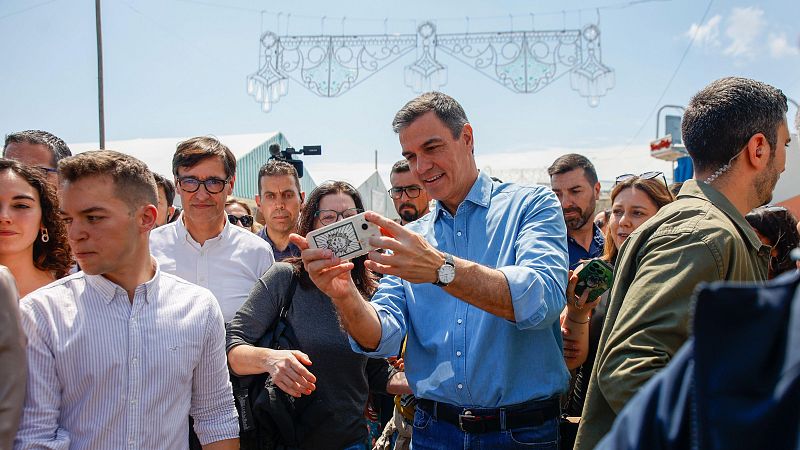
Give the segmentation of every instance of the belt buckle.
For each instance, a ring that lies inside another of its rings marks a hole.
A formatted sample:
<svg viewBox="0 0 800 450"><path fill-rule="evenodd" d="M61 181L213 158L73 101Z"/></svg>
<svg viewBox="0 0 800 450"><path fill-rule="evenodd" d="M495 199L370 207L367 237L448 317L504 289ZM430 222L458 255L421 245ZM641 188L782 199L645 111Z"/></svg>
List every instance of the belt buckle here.
<svg viewBox="0 0 800 450"><path fill-rule="evenodd" d="M464 410L458 417L458 422L459 428L462 432L475 433L481 433L483 432L482 428L485 428L485 424L478 417L474 416L471 410ZM480 430L471 428L479 428L475 425L481 425ZM466 424L470 429L464 429Z"/></svg>

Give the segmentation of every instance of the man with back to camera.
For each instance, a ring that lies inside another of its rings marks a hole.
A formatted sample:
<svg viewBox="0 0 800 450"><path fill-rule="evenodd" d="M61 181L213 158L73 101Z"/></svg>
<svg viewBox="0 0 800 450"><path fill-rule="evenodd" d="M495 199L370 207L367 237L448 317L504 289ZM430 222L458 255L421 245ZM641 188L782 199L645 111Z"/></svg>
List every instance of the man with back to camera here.
<svg viewBox="0 0 800 450"><path fill-rule="evenodd" d="M66 143L58 137L45 131L37 130L28 130L12 133L6 136L3 152L3 158L15 160L32 167L36 167L43 171L48 181L54 188L58 187L57 165L60 160L73 154Z"/></svg>
<svg viewBox="0 0 800 450"><path fill-rule="evenodd" d="M183 209L180 219L154 230L151 237L150 245L153 256L158 259L163 271L173 274L211 290L219 302L226 322L230 321L247 298L251 289L260 277L273 263L273 254L269 245L247 230L230 224L224 209L226 199L232 192L235 180L236 160L230 150L215 138L206 136L192 138L178 144L173 160L173 170Z"/></svg>
<svg viewBox="0 0 800 450"><path fill-rule="evenodd" d="M408 162L403 159L395 163L392 167L390 173L390 182L392 186L389 192L397 212L400 217L400 224L405 225L416 220L429 212L429 207L430 199L427 192L421 185L419 181L412 175Z"/></svg>
<svg viewBox="0 0 800 450"><path fill-rule="evenodd" d="M157 173L153 172L153 174L158 190L158 202L157 206L158 212L156 227L162 226L171 221L172 217L175 212L175 208L173 205L175 194L175 187L172 181Z"/></svg>
<svg viewBox="0 0 800 450"><path fill-rule="evenodd" d="M552 188L561 203L568 232L569 269L573 270L579 265L580 261L601 256L604 245L604 237L599 227L595 225L593 220L595 213L596 203L599 199L601 187L593 164L584 156L577 154L569 154L559 157L548 169Z"/></svg>
<svg viewBox="0 0 800 450"><path fill-rule="evenodd" d="M186 418L190 413L195 419L195 429L204 449L238 449L238 425L224 351L224 324L221 311L211 292L162 271L149 251L149 236L157 218L155 181L144 163L128 155L109 151L90 151L59 162L61 214L65 221L71 250L83 270L36 291L21 300L22 324L28 338L29 379L22 422L16 437L14 449L187 449Z"/></svg>
<svg viewBox="0 0 800 450"><path fill-rule="evenodd" d="M305 194L301 189L297 171L291 164L284 161L271 160L260 168L258 176L258 193L255 197L255 201L265 220L265 227L258 232L258 236L265 240L271 247L276 261L281 261L287 258L300 256L300 249L294 244L289 241L290 234L296 231L299 214L304 202Z"/></svg>
<svg viewBox="0 0 800 450"><path fill-rule="evenodd" d="M371 238L370 243L393 253L369 252L368 269L385 274L371 303L360 296L349 275L353 263L339 261L328 249L309 249L304 238L293 234L292 238L303 250L303 261L313 281L332 299L351 338L353 350L375 357L395 356L407 333L405 371L415 396L419 399L414 420L413 449L464 448L516 448L522 443L558 447L559 394L566 390L569 376L563 358L558 317L565 304L567 272L566 230L558 199L549 188L496 183L476 168L473 131L460 104L443 93L429 92L409 102L396 114L393 125L413 174L437 203L431 213L404 227L371 211L366 217L393 237Z"/></svg>
<svg viewBox="0 0 800 450"><path fill-rule="evenodd" d="M629 236L618 258L605 321L591 377L575 448L579 450L592 449L609 430L617 414L641 387L668 363L689 336L690 299L696 285L702 281L765 281L771 248L763 245L744 217L747 211L770 202L773 190L785 166L786 148L790 140L786 118L787 102L783 93L774 87L749 79L731 77L714 81L691 98L682 121L683 141L695 166L695 177L684 183L676 201L667 205Z"/></svg>

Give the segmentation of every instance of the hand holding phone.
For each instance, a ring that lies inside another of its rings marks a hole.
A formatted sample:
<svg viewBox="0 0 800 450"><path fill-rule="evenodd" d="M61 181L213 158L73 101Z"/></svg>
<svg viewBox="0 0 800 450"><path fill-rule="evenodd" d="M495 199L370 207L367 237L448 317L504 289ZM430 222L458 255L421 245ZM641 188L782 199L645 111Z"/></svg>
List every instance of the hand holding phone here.
<svg viewBox="0 0 800 450"><path fill-rule="evenodd" d="M589 289L587 303L592 303L601 295L611 287L613 280L613 267L603 260L595 258L586 263L578 273L578 281L575 288L575 292L576 296L580 297L586 289Z"/></svg>
<svg viewBox="0 0 800 450"><path fill-rule="evenodd" d="M381 237L381 228L365 219L365 212L356 215L312 231L306 236L310 248L328 248L339 258L346 261L368 253L376 248L369 244L369 238L374 236Z"/></svg>

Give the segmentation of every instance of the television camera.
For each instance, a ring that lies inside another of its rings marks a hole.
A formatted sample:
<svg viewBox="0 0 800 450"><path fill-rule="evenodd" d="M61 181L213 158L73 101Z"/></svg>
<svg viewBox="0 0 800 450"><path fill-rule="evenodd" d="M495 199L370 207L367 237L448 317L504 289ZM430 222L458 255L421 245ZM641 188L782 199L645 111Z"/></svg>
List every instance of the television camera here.
<svg viewBox="0 0 800 450"><path fill-rule="evenodd" d="M292 164L296 170L299 178L302 178L304 174L303 167L303 161L298 159L294 159L292 155L316 156L321 155L322 150L320 145L308 146L303 146L299 151L292 147L281 150L279 144L270 144L269 149L270 156L269 160L277 160L286 162Z"/></svg>

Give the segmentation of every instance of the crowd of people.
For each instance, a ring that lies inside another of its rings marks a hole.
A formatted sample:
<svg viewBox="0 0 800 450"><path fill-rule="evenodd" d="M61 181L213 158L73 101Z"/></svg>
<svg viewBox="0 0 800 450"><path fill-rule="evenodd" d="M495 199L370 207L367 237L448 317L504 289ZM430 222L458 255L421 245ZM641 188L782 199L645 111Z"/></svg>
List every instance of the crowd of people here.
<svg viewBox="0 0 800 450"><path fill-rule="evenodd" d="M800 282L792 252L800 243L797 221L785 207L772 205L772 192L785 166L790 133L785 95L773 86L743 78L723 78L704 87L690 101L682 121L683 140L694 164L695 178L670 186L664 173L619 174L610 190L610 208L598 210L601 188L593 162L579 154L562 155L549 166L550 187L521 185L494 179L478 169L474 156L474 131L460 103L444 93L428 92L403 105L392 121L404 158L391 167L389 192L400 219L394 221L365 209L359 193L345 181L329 181L306 193L292 164L272 159L260 168L255 206L231 196L237 177L236 159L228 147L214 137L194 137L178 144L172 159L173 182L127 154L103 149L73 155L61 138L37 129L7 135L0 165L0 449L459 449L797 448L798 443L797 320L791 301ZM361 214L382 231L368 241L375 250L351 260L337 257L331 249L308 246L307 233ZM740 344L713 354L715 315L753 331L746 345L754 355L748 372L729 369ZM600 262L614 272L603 295L590 296L585 274ZM367 426L376 409L384 432ZM711 282L736 282L743 287L702 287ZM753 429L773 431L754 435L742 417L755 417ZM756 367L769 376L752 386Z"/></svg>

